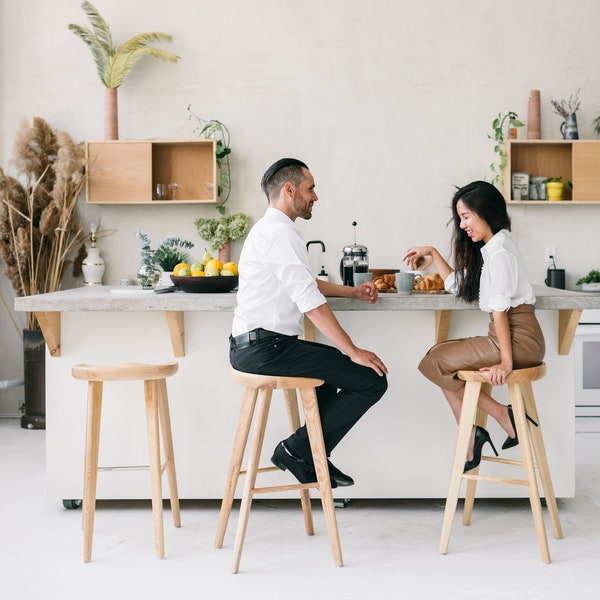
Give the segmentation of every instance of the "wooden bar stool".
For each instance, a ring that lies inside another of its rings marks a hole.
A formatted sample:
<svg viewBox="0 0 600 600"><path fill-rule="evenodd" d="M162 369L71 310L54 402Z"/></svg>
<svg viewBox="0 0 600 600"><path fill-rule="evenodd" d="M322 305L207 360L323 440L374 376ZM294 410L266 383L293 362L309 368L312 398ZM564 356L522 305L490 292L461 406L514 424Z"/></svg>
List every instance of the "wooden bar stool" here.
<svg viewBox="0 0 600 600"><path fill-rule="evenodd" d="M546 563L550 563L550 557L536 475L536 467L539 474L555 536L558 539L563 537L560 521L541 430L541 425L537 426L530 422L528 416L539 425L539 419L531 382L541 379L546 374L546 365L544 363L535 367L515 370L510 373L506 382L508 386L521 453L521 460L502 459L490 456L482 456L482 460L514 465L522 466L525 473L525 480L478 475L479 467L463 473L473 424L485 427L487 414L477 408L478 399L483 384L488 394L491 389L486 372L476 371L458 371L458 377L466 382L447 499L446 503L440 543L440 553L447 554L452 524L458 500L461 483L464 478L468 481L464 505L463 524L470 525L477 482L479 480L516 485L524 485L528 487L531 508L542 560Z"/></svg>
<svg viewBox="0 0 600 600"><path fill-rule="evenodd" d="M322 504L335 564L342 567L342 557L326 455L315 388L323 384L322 380L309 378L274 376L244 373L231 369L232 380L245 387L234 443L233 452L222 503L215 542L217 549L222 547L239 475L246 475L235 541L232 573L238 572L252 499L255 494L284 491L299 490L307 535L314 535L309 488L319 488ZM318 481L313 483L284 485L255 488L257 474L279 469L275 466L260 468L259 463L273 390L283 390L286 403L291 431L295 432L300 426L299 411L296 390L299 390L316 473ZM260 392L260 397L249 455L247 470L240 470Z"/></svg>
<svg viewBox="0 0 600 600"><path fill-rule="evenodd" d="M85 452L83 505L84 561L88 563L91 559L98 470L107 469L113 470L125 469L129 467L98 467L99 445L103 386L103 381L120 381L143 380L144 384L147 431L155 544L155 550L158 557L164 558L163 501L161 480L162 474L166 469L169 484L171 508L175 527L180 527L181 523L166 382L166 378L174 374L178 369L177 361L163 364L145 364L129 363L110 365L99 365L77 364L72 369L73 378L88 381L88 395ZM162 433L164 456L164 463L161 465L160 433Z"/></svg>

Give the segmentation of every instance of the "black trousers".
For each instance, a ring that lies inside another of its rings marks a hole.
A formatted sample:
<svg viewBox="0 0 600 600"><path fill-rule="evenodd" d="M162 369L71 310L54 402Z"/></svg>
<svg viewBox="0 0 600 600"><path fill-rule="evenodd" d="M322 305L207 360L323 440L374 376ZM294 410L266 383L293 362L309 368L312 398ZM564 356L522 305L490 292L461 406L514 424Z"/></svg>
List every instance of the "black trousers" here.
<svg viewBox="0 0 600 600"><path fill-rule="evenodd" d="M335 347L283 335L279 337L255 341L247 348L237 348L232 344L230 348L230 363L238 371L260 374L317 378L325 381L324 385L316 388L326 451L328 456L341 440L368 409L380 399L387 389L387 377L379 375L372 369L355 363ZM299 456L313 462L306 427L302 426L285 441L289 449Z"/></svg>

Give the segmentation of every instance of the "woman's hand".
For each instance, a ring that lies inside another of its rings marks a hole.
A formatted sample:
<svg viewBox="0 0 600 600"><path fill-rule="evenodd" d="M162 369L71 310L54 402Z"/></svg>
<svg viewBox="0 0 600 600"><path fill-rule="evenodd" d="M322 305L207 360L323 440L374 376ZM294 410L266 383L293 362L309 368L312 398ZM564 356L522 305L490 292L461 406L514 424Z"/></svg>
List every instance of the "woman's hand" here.
<svg viewBox="0 0 600 600"><path fill-rule="evenodd" d="M512 370L512 364L509 365L500 363L489 367L484 367L480 368L480 371L485 371L489 373L489 383L494 386L504 385L506 383L506 379Z"/></svg>
<svg viewBox="0 0 600 600"><path fill-rule="evenodd" d="M409 268L413 270L417 270L417 261L421 258L429 255L433 256L435 249L430 246L419 246L408 249L406 253L402 260Z"/></svg>

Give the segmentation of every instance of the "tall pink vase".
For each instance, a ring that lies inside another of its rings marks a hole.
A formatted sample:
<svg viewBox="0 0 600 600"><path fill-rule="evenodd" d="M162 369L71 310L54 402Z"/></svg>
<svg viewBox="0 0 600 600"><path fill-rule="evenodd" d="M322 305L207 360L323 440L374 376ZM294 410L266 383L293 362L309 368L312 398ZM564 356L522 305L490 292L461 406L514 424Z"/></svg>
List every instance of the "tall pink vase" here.
<svg viewBox="0 0 600 600"><path fill-rule="evenodd" d="M527 134L527 139L541 139L541 119L540 96L540 90L531 90L529 98L528 107Z"/></svg>

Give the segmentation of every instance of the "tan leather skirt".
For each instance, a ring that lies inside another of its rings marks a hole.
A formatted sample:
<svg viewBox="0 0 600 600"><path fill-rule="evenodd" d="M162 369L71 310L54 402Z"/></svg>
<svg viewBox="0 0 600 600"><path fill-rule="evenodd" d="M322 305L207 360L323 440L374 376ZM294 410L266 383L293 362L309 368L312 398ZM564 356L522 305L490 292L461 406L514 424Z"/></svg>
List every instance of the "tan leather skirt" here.
<svg viewBox="0 0 600 600"><path fill-rule="evenodd" d="M491 318L488 335L447 341L434 345L421 361L418 368L424 376L443 389L455 392L466 384L455 375L460 370L476 370L500 363L500 353L493 318ZM532 367L540 364L543 360L545 352L545 344L543 335L532 305L524 304L508 310L507 314L512 338L512 356L514 369Z"/></svg>

